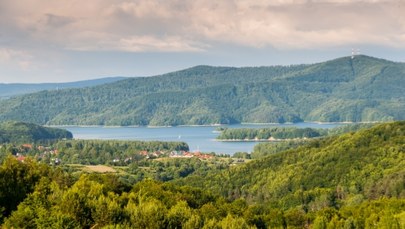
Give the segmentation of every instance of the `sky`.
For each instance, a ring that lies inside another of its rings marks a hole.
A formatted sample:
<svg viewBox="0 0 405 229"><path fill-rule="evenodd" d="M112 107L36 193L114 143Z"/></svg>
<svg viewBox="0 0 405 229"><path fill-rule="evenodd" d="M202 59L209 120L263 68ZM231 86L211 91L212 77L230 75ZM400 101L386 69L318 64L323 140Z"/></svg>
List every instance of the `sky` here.
<svg viewBox="0 0 405 229"><path fill-rule="evenodd" d="M0 0L0 83L18 83L67 82L115 76L151 76L200 65L225 66L264 66L315 63L350 55L353 49L363 54L405 63L405 0L84 0Z"/></svg>

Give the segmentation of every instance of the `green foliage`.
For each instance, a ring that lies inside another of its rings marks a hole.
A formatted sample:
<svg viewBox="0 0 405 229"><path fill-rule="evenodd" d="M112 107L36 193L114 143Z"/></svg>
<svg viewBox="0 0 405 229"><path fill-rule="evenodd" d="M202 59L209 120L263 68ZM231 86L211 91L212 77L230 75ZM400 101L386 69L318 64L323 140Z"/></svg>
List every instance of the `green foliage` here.
<svg viewBox="0 0 405 229"><path fill-rule="evenodd" d="M107 140L69 140L67 141L60 141L53 145L59 152L59 156L64 163L81 164L114 164L113 159L118 160L115 164L119 165L120 164L124 165L141 160L142 158L139 153L142 151L146 151L151 153L159 151L167 153L172 151L189 150L188 144L181 142L146 141L129 141Z"/></svg>
<svg viewBox="0 0 405 229"><path fill-rule="evenodd" d="M174 180L186 177L192 175L200 177L203 177L210 173L214 173L229 168L229 163L223 160L217 160L203 161L197 158L166 158L166 159L157 161L157 160L150 161L144 162L139 162L139 167L135 171L131 171L132 174L137 174L142 173L144 177L152 178L161 181L167 181ZM148 170L142 169L141 166L144 167L148 166Z"/></svg>
<svg viewBox="0 0 405 229"><path fill-rule="evenodd" d="M305 145L220 171L216 170L177 178L169 182L161 182L150 179L145 179L130 187L120 179L120 175L82 174L73 183L68 175L58 169L30 161L20 162L11 157L6 160L0 168L0 208L5 209L2 228L403 228L405 211L405 121L378 125L366 130L311 141ZM189 165L193 168L198 168L198 162L191 159L186 161L176 160L159 163L167 163L167 169ZM13 200L13 206L9 205L9 200ZM211 169L200 165L205 170ZM183 184L201 187L190 187ZM155 169L160 168L157 163Z"/></svg>
<svg viewBox="0 0 405 229"><path fill-rule="evenodd" d="M273 127L271 128L264 128L260 129L250 128L252 129L246 128L236 129L232 128L226 129L221 132L217 139L224 140L276 140L293 139L312 138L319 137L326 134L327 132L321 129L309 128L284 127Z"/></svg>
<svg viewBox="0 0 405 229"><path fill-rule="evenodd" d="M252 156L248 153L246 152L237 152L233 154L232 157L235 158L250 159L251 157Z"/></svg>
<svg viewBox="0 0 405 229"><path fill-rule="evenodd" d="M108 140L62 140L48 142L44 144L40 143L28 144L0 144L0 162L9 155L17 155L30 156L41 162L48 164L53 164L54 160L57 159L65 164L71 164L94 165L98 164L121 165L127 165L133 163L139 164L150 156L141 155L141 152L146 153L153 157L153 153L157 156L168 156L171 151L189 151L188 145L183 142L144 141L130 141Z"/></svg>
<svg viewBox="0 0 405 229"><path fill-rule="evenodd" d="M70 139L74 136L70 132L62 129L44 127L34 124L21 122L10 121L6 122L0 122L0 143L23 143L44 142L48 142L60 139Z"/></svg>
<svg viewBox="0 0 405 229"><path fill-rule="evenodd" d="M39 164L27 158L24 163L17 161L14 157L10 156L5 160L0 168L0 209L2 209L2 216L8 216L12 211L16 209L18 204L25 199L27 195L33 191L35 186L42 176L51 176L49 168L44 165Z"/></svg>
<svg viewBox="0 0 405 229"><path fill-rule="evenodd" d="M217 139L224 140L246 140L250 141L269 140L283 140L300 139L315 138L325 136L339 135L339 134L356 131L361 129L368 128L372 127L376 123L361 123L359 124L350 124L336 127L330 129L310 128L282 127L258 128L229 128L223 129Z"/></svg>
<svg viewBox="0 0 405 229"><path fill-rule="evenodd" d="M125 77L106 77L108 78L103 78L91 80L87 80L74 82L62 83L34 83L30 84L20 83L12 83L8 84L0 83L0 99L7 98L12 96L31 93L46 90L57 90L67 88L81 88L99 85L114 82L120 80L125 79Z"/></svg>
<svg viewBox="0 0 405 229"><path fill-rule="evenodd" d="M336 207L349 202L359 203L354 200L360 195L365 199L372 199L383 196L403 198L404 194L405 142L405 121L401 122L382 124L366 130L312 141L300 147L268 156L230 169L221 173L208 176L199 187L208 187L214 192L218 192L230 199L243 197L253 203L269 202L278 207L289 208L301 205L307 211L316 211L325 207ZM186 183L194 177L189 177L183 182ZM196 184L191 180L189 184Z"/></svg>
<svg viewBox="0 0 405 229"><path fill-rule="evenodd" d="M378 124L379 123L355 123L353 124L349 124L336 127L329 129L325 130L327 131L327 136L341 135L341 134L345 133L358 131L358 130L370 128Z"/></svg>
<svg viewBox="0 0 405 229"><path fill-rule="evenodd" d="M280 142L274 142L260 143L255 145L254 148L253 153L252 151L251 156L253 159L257 159L262 158L271 154L273 154L285 151L289 149L293 149L308 143L308 141L284 141Z"/></svg>
<svg viewBox="0 0 405 229"><path fill-rule="evenodd" d="M46 91L0 101L0 120L17 120L41 124L72 125L166 125L232 123L248 122L275 123L309 121L341 122L346 121L383 121L404 119L405 101L403 90L405 86L405 64L392 62L365 56L356 56L356 58L345 57L323 63L307 65L262 67L235 68L200 66L159 76L134 78L89 88Z"/></svg>
<svg viewBox="0 0 405 229"><path fill-rule="evenodd" d="M289 149L293 149L308 143L308 141L304 138L313 138L329 136L333 136L349 132L353 132L362 129L369 128L375 125L375 123L363 123L359 124L351 124L340 126L334 128L328 129L321 129L307 128L303 129L293 128L283 128L261 129L252 130L250 129L234 129L230 130L231 134L230 135L236 135L232 132L234 131L239 134L250 136L257 139L259 135L263 136L262 133L267 133L264 137L270 137L272 133L277 133L277 131L282 133L281 136L291 138L286 141L266 142L255 145L254 149L251 155L252 158L256 159L264 157L268 155L284 151ZM229 134L224 136L222 136L226 138ZM298 139L290 139L292 138L300 138Z"/></svg>

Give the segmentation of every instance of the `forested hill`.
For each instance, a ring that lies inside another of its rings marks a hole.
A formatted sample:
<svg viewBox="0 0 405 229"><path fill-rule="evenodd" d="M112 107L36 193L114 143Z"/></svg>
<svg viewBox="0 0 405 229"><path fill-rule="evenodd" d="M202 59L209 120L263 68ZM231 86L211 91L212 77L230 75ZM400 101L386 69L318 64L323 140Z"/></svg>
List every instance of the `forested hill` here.
<svg viewBox="0 0 405 229"><path fill-rule="evenodd" d="M67 139L72 139L73 135L69 131L61 129L45 127L40 126L35 124L19 122L10 121L8 122L0 122L0 143L23 143L44 142L52 140Z"/></svg>
<svg viewBox="0 0 405 229"><path fill-rule="evenodd" d="M0 83L0 99L23 94L32 93L44 90L53 90L71 88L79 88L95 86L113 82L125 79L125 77L106 77L108 78L103 78L91 80L87 80L74 82L60 83L36 83L38 84L30 83L32 84L26 83L12 83L8 84Z"/></svg>
<svg viewBox="0 0 405 229"><path fill-rule="evenodd" d="M243 198L253 203L271 203L280 208L290 208L299 207L308 211L312 211L326 207L340 207L346 205L358 204L365 200L377 199L383 197L405 198L405 121L381 124L371 128L334 137L318 140L314 140L309 144L290 150L268 156L231 169L227 171L202 178L191 176L179 183L198 186L202 188L207 188L215 192L219 192L231 199Z"/></svg>
<svg viewBox="0 0 405 229"><path fill-rule="evenodd" d="M248 122L256 123L273 122L324 121L330 122L357 121L381 121L405 119L405 92L405 63L397 63L371 57L360 55L353 58L345 57L321 63L308 65L233 68L201 66L153 77L145 77L133 78L90 88L40 92L1 101L0 120L16 120L44 124L77 124L112 125L165 125L233 123Z"/></svg>

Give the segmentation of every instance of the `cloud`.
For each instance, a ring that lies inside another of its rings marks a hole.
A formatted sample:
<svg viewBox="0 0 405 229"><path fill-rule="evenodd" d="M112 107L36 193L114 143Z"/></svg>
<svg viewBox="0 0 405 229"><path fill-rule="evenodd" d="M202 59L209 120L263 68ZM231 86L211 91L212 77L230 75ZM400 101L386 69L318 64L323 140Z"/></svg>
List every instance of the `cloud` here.
<svg viewBox="0 0 405 229"><path fill-rule="evenodd" d="M120 45L118 48L124 51L142 52L143 51L155 51L178 52L190 52L203 51L204 45L206 48L206 45L198 44L195 42L183 39L184 38L174 36L170 37L159 38L150 36L133 36L135 37L124 38L120 40Z"/></svg>
<svg viewBox="0 0 405 229"><path fill-rule="evenodd" d="M218 39L244 45L261 47L269 45L278 48L288 48L292 49L303 48L330 47L348 44L376 44L394 46L398 45L401 32L405 30L401 11L397 1L350 1L272 1L271 4L260 2L251 4L247 1L242 1L233 9L213 9L198 11L194 14L199 22L195 23L206 36L212 39Z"/></svg>
<svg viewBox="0 0 405 229"><path fill-rule="evenodd" d="M0 48L0 63L6 64L15 63L17 64L20 69L26 70L30 69L33 65L32 60L32 56L28 53L24 51L15 50L6 48Z"/></svg>
<svg viewBox="0 0 405 229"><path fill-rule="evenodd" d="M201 52L205 50L209 46L205 44L200 44L197 42L185 39L181 37L173 36L160 37L148 36L138 36L124 37L122 38L113 36L109 38L104 37L104 39L96 41L92 43L88 42L82 42L82 44L72 44L68 47L71 49L81 51L90 51L94 50L103 51L112 51L135 52ZM98 35L93 34L88 37L93 38Z"/></svg>
<svg viewBox="0 0 405 229"><path fill-rule="evenodd" d="M9 45L15 46L50 47L71 50L94 51L111 50L131 52L193 52L214 49L218 43L227 43L249 47L264 47L269 46L281 49L306 49L357 44L371 44L386 45L392 47L405 46L405 19L402 15L405 6L400 0L277 0L273 1L229 0L218 1L198 0L193 1L171 0L122 0L112 1L106 0L78 1L24 0L24 5L19 1L2 1L1 6L0 25L4 27L3 33L9 37Z"/></svg>
<svg viewBox="0 0 405 229"><path fill-rule="evenodd" d="M59 15L49 14L51 13L43 15L45 16L44 21L43 23L48 26L54 28L58 28L63 27L73 22L74 21L72 17L58 16Z"/></svg>

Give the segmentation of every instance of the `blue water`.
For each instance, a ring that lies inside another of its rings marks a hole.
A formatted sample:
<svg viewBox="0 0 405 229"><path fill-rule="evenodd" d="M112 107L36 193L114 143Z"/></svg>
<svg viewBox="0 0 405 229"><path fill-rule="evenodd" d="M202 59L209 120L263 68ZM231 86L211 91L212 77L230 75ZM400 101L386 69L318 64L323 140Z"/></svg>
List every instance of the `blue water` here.
<svg viewBox="0 0 405 229"><path fill-rule="evenodd" d="M155 140L162 141L180 141L185 142L190 146L190 151L213 152L219 154L223 153L228 154L233 154L236 152L252 152L255 145L259 143L255 142L221 142L214 139L220 134L214 130L219 126L188 126L166 127L107 127L98 126L94 127L61 127L73 133L74 139L105 139L128 140L136 140L151 141ZM293 126L301 128L311 127L314 128L332 128L342 124L328 123L324 123L320 124L316 123L306 123L284 124L251 124L229 125L225 125L222 127L233 128L262 128L278 126Z"/></svg>

